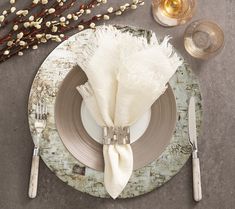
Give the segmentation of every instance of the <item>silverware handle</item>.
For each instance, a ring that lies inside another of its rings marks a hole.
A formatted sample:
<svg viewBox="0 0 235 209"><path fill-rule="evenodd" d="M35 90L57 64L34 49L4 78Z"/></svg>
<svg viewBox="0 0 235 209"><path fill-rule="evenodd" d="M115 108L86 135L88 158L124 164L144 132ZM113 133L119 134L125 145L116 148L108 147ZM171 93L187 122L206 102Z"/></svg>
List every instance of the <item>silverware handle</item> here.
<svg viewBox="0 0 235 209"><path fill-rule="evenodd" d="M34 149L32 160L31 169L30 177L29 186L28 196L31 198L35 198L37 194L38 180L39 163L39 155L38 151L39 151L37 147L35 148Z"/></svg>
<svg viewBox="0 0 235 209"><path fill-rule="evenodd" d="M202 195L201 182L200 165L200 163L199 158L194 158L192 159L193 169L193 186L194 200L198 202L199 201L202 199Z"/></svg>

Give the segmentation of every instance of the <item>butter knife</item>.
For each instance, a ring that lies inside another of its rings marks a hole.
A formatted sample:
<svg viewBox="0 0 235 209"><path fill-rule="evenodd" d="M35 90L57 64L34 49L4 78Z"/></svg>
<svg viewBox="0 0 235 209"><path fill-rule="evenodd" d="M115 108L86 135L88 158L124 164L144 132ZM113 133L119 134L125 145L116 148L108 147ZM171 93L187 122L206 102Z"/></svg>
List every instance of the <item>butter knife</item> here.
<svg viewBox="0 0 235 209"><path fill-rule="evenodd" d="M190 143L192 146L192 163L193 181L193 186L194 200L198 202L199 201L202 199L201 179L200 168L200 163L198 155L197 136L196 125L196 121L195 102L195 98L193 97L190 98L188 114L189 132L189 139Z"/></svg>

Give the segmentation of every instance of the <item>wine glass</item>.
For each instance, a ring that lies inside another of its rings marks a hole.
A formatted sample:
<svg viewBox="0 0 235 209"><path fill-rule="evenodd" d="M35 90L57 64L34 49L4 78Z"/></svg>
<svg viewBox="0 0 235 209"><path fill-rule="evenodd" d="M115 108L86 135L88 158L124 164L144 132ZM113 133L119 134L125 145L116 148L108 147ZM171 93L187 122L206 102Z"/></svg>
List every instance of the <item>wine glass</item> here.
<svg viewBox="0 0 235 209"><path fill-rule="evenodd" d="M195 11L196 4L196 0L153 0L152 3L152 10L153 16L156 21L163 26L169 27L184 24L189 21L192 17Z"/></svg>

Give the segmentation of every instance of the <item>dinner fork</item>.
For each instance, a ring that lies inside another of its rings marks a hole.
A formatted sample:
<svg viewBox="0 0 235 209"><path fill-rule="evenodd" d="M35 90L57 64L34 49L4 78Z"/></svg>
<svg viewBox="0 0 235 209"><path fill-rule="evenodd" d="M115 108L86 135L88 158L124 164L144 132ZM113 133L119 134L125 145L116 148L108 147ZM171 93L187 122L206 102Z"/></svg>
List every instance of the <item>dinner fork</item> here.
<svg viewBox="0 0 235 209"><path fill-rule="evenodd" d="M47 112L47 107L45 103L42 103L41 101L36 104L35 115L35 119L36 119L34 124L36 133L36 139L33 153L32 160L31 171L30 176L29 187L28 196L31 198L35 198L37 194L38 181L39 163L39 156L40 138L42 137L42 133L44 130L46 126Z"/></svg>

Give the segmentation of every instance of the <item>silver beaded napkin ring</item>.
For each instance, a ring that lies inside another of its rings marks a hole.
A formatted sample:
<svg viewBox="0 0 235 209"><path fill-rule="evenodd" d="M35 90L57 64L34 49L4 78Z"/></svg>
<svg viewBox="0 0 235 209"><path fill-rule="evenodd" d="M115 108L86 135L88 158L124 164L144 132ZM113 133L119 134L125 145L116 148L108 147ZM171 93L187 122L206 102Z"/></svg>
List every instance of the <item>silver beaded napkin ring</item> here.
<svg viewBox="0 0 235 209"><path fill-rule="evenodd" d="M130 131L129 127L103 127L103 143L104 145L123 144L130 144Z"/></svg>

